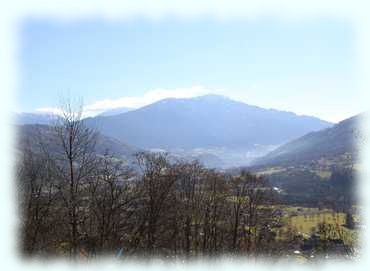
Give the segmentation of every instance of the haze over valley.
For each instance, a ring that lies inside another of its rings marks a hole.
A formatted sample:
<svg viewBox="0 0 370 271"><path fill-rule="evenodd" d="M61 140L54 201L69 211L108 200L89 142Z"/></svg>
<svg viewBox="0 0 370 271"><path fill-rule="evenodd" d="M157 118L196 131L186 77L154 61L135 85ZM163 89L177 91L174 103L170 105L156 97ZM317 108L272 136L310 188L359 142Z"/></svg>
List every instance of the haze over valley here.
<svg viewBox="0 0 370 271"><path fill-rule="evenodd" d="M300 116L293 113L272 109L266 109L230 99L224 96L211 94L192 98L168 98L137 109L117 109L104 112L97 116L83 119L87 126L97 130L102 134L126 144L145 150L167 152L181 159L190 160L198 160L207 166L213 168L224 168L249 165L253 160L266 154L282 144L311 132L330 127L332 123L308 116ZM17 116L17 124L52 124L53 116L45 114L24 113Z"/></svg>

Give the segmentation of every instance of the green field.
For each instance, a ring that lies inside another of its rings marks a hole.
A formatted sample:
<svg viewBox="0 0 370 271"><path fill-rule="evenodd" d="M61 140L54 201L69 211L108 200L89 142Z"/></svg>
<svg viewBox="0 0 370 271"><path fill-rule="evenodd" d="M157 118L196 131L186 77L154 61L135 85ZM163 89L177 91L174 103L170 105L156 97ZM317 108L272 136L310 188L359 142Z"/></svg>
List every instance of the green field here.
<svg viewBox="0 0 370 271"><path fill-rule="evenodd" d="M272 168L267 168L261 171L255 172L256 175L261 176L263 175L266 176L277 173L287 170L285 168L279 167L270 167Z"/></svg>
<svg viewBox="0 0 370 271"><path fill-rule="evenodd" d="M330 172L332 171L326 170L313 170L313 172L321 178L324 179L328 179L330 178L332 173Z"/></svg>
<svg viewBox="0 0 370 271"><path fill-rule="evenodd" d="M309 237L313 231L317 231L320 223L325 223L332 226L335 230L331 237L334 238L341 238L345 242L353 242L356 236L355 230L350 230L344 226L346 218L345 214L326 209L319 210L318 208L307 208L301 207L283 206L285 207L280 206L284 213L282 220L283 227L277 232L279 239L284 239L285 234L289 229L294 231L295 233L300 234L305 238L309 238ZM355 219L356 222L356 216Z"/></svg>

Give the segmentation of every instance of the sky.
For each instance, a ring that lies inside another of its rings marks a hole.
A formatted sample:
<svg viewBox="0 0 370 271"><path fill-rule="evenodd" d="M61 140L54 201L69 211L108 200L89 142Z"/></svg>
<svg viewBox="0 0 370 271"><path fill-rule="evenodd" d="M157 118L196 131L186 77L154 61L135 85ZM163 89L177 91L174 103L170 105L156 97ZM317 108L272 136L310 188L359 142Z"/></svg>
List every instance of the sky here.
<svg viewBox="0 0 370 271"><path fill-rule="evenodd" d="M54 111L62 95L83 100L86 116L92 116L106 110L121 107L137 108L168 97L192 97L211 93L220 94L253 105L315 116L328 121L337 122L361 112L356 100L357 96L354 33L350 25L342 21L325 19L294 21L282 21L267 17L253 20L237 20L221 21L210 18L187 20L168 18L156 21L143 18L128 19L119 21L85 20L65 22L48 20L25 20L19 31L20 46L19 55L20 81L17 96L17 112L43 112Z"/></svg>

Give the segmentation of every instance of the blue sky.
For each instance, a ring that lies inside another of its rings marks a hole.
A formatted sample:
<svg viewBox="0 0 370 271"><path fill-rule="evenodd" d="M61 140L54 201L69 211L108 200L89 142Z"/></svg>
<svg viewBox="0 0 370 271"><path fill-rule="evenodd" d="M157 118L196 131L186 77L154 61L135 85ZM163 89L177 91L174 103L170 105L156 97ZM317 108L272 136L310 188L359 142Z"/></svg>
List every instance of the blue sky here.
<svg viewBox="0 0 370 271"><path fill-rule="evenodd" d="M19 111L46 111L58 104L60 94L82 98L91 116L103 110L123 106L138 107L165 97L189 97L209 93L218 93L258 106L291 111L301 114L312 115L335 122L360 112L355 103L356 92L354 48L354 36L350 25L340 21L319 19L312 21L281 21L272 19L219 21L208 18L192 20L180 20L168 18L160 21L152 21L143 18L119 21L88 20L65 23L42 20L26 20L20 31L20 81L17 102Z"/></svg>

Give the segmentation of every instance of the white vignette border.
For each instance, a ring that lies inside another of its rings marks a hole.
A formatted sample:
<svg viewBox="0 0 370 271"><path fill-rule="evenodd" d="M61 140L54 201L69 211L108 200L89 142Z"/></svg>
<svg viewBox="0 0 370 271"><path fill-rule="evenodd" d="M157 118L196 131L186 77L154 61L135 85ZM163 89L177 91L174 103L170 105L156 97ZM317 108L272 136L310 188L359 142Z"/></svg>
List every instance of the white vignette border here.
<svg viewBox="0 0 370 271"><path fill-rule="evenodd" d="M84 264L75 265L62 260L44 262L40 260L26 261L21 259L17 249L18 227L17 206L15 188L14 148L16 140L16 131L10 123L12 109L14 104L18 78L17 51L18 45L18 24L25 17L47 18L61 20L79 20L94 18L112 20L125 19L137 16L149 17L155 20L169 15L187 19L210 16L223 20L237 18L257 19L261 17L272 17L283 20L292 20L313 19L317 17L337 18L346 21L354 26L356 41L356 71L359 91L355 91L359 101L365 99L370 102L369 88L370 82L370 19L368 12L370 5L365 1L338 1L327 0L297 1L291 0L269 1L193 1L120 1L113 0L97 1L77 0L59 1L34 0L26 1L17 0L2 4L0 15L0 90L0 121L2 128L0 143L1 156L0 169L1 174L0 203L1 216L0 229L1 238L0 245L1 267L5 270L39 270L43 269L63 270L71 268L90 269L108 268L114 270L128 269L133 270L142 270L183 269L202 270L207 267L216 270L240 270L248 268L255 270L267 270L273 268L277 270L298 269L310 269L320 267L321 270L366 270L370 263L370 258L365 256L370 254L370 228L366 228L360 233L361 255L356 262L339 262L317 263L318 265L302 265L290 263L272 265L267 262L237 261L222 260L216 264L206 261L192 262L188 264L168 264L157 262L148 265L138 262L120 262L110 259ZM370 132L370 120L368 116L361 124L365 134L365 141L361 143L361 160L364 169L358 177L360 184L358 194L363 205L362 216L365 225L369 225L370 211L370 174L370 145L367 139Z"/></svg>

